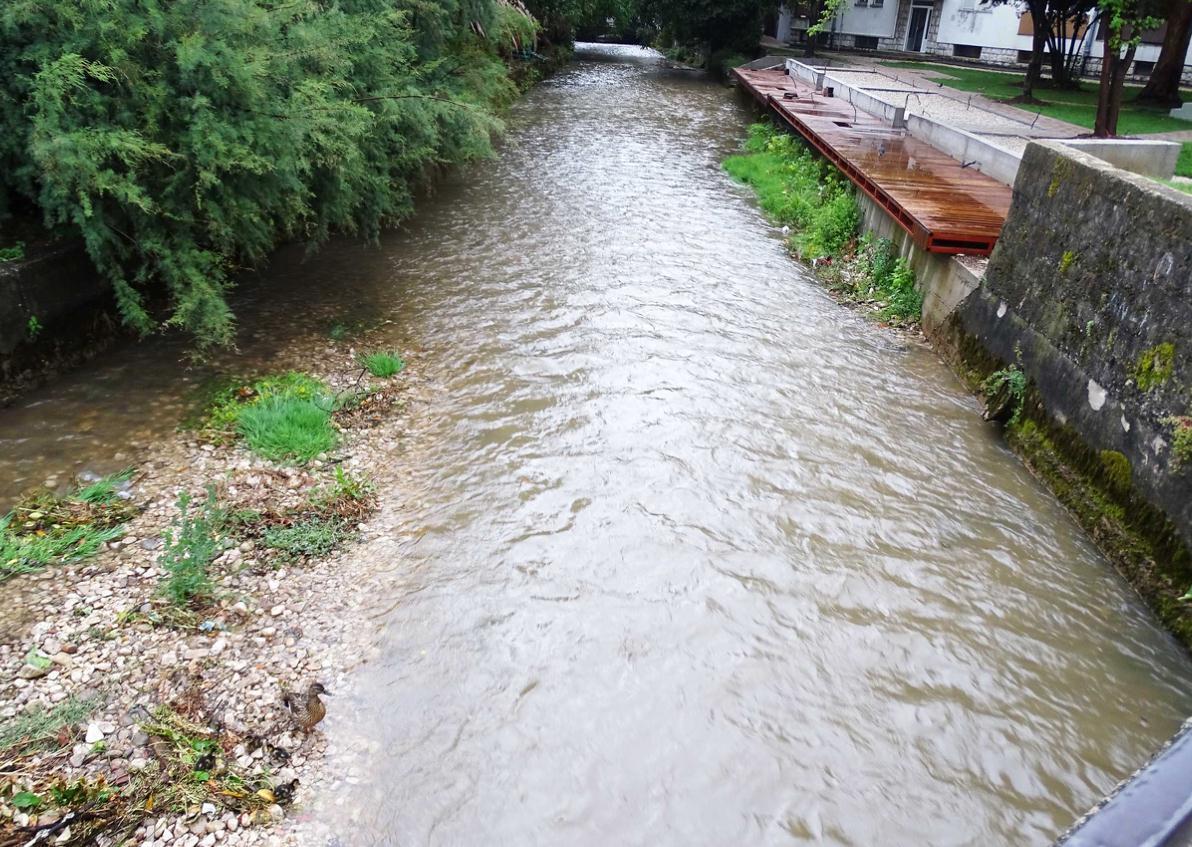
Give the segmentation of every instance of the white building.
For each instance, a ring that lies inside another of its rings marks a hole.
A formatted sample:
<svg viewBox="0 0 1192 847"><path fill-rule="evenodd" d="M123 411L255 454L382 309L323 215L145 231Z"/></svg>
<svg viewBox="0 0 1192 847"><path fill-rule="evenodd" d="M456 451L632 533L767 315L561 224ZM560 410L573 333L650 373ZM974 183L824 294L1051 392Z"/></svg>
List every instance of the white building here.
<svg viewBox="0 0 1192 847"><path fill-rule="evenodd" d="M1033 24L1023 5L1011 3L996 6L976 0L849 0L831 26L831 43L834 47L931 54L1003 65L1027 65L1031 56ZM1103 44L1095 35L1095 27L1088 27L1084 33L1074 33L1080 42L1077 48L1084 58L1083 67L1085 74L1094 75L1099 72ZM1151 32L1138 47L1130 73L1144 77L1150 73L1160 53L1161 35ZM1186 55L1183 79L1192 83L1192 68Z"/></svg>

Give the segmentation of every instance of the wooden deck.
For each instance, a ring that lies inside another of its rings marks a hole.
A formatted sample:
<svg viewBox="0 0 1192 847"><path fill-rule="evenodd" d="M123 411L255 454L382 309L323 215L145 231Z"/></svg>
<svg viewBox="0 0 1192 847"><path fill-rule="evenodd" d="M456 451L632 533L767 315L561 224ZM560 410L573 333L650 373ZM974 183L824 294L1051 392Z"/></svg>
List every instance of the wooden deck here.
<svg viewBox="0 0 1192 847"><path fill-rule="evenodd" d="M962 164L923 141L913 138L876 117L858 110L845 100L816 94L812 87L777 70L734 69L738 81L761 103L766 105L842 171L899 223L922 249L936 253L988 255L993 249L1010 208L1011 188Z"/></svg>

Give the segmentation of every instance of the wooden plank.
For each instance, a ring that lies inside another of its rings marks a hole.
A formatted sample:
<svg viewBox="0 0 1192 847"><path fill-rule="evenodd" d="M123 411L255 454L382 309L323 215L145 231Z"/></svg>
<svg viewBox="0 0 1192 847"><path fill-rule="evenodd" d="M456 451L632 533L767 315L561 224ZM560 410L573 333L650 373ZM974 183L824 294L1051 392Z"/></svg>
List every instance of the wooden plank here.
<svg viewBox="0 0 1192 847"><path fill-rule="evenodd" d="M994 247L1009 210L1012 193L1010 188L954 160L946 154L838 98L820 95L810 86L777 70L735 69L734 74L759 102L767 104L779 117L833 163L898 222L923 249L931 252L988 255Z"/></svg>

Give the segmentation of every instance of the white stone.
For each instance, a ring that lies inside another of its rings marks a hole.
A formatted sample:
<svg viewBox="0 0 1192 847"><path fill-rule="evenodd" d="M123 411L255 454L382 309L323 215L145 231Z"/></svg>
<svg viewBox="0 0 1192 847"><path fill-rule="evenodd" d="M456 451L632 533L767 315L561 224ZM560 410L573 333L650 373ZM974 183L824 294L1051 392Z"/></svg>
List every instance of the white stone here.
<svg viewBox="0 0 1192 847"><path fill-rule="evenodd" d="M85 737L86 743L93 744L103 740L105 736L99 725L95 723L90 723L88 726Z"/></svg>
<svg viewBox="0 0 1192 847"><path fill-rule="evenodd" d="M1104 407L1107 396L1106 390L1094 380L1089 379L1087 389L1089 406L1095 411L1099 411Z"/></svg>

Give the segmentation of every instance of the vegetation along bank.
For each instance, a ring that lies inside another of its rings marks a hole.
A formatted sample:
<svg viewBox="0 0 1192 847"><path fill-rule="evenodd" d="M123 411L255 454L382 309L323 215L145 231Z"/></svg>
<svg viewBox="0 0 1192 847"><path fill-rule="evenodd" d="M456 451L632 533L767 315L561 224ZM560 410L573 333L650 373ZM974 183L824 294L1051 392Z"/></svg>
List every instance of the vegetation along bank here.
<svg viewBox="0 0 1192 847"><path fill-rule="evenodd" d="M316 681L331 692L370 651L369 599L387 596L383 567L394 551L362 550L361 542L394 543L380 528L386 505L406 499L390 487L414 439L410 434L423 391L416 364L387 349L359 353L334 341L316 353L325 370L229 380L209 392L187 430L157 446L135 467L64 494L32 491L0 523L0 845L25 844L38 835L58 844L280 844L274 825L286 819L291 804L307 798L321 775L322 735L308 730L304 694Z"/></svg>
<svg viewBox="0 0 1192 847"><path fill-rule="evenodd" d="M1186 347L1192 257L1192 201L1185 195L1056 144L1032 145L1018 176L1011 213L987 269L929 329L930 340L972 390L985 400L985 416L1003 425L1007 441L1037 477L1053 491L1171 631L1192 648L1192 380ZM726 171L755 189L762 210L785 231L792 254L810 263L816 275L839 300L862 307L883 324L918 329L929 281L917 281L907 260L889 240L860 233L863 217L851 183L800 140L766 122L752 126L742 154L725 160ZM1151 238L1108 232L1113 227L1141 227Z"/></svg>

